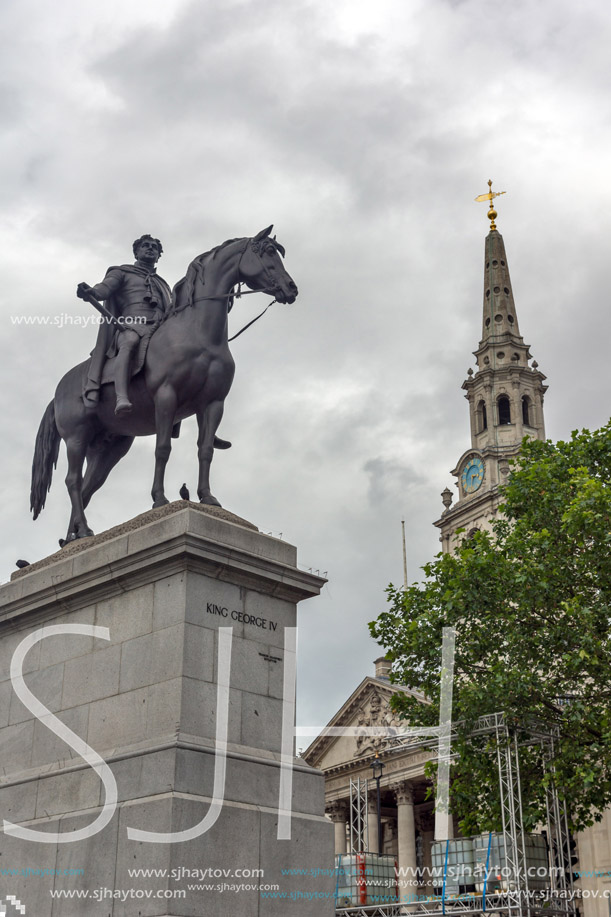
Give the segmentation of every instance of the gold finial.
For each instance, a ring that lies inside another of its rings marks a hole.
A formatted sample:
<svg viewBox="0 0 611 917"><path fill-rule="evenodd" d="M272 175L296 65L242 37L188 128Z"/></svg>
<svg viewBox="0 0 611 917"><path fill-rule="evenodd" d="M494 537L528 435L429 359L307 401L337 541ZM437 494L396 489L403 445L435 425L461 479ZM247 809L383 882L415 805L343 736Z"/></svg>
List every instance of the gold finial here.
<svg viewBox="0 0 611 917"><path fill-rule="evenodd" d="M492 192L492 180L488 180L489 192L485 194L478 195L475 199L476 202L490 201L490 208L487 215L491 222L490 231L496 230L495 220L497 216L497 213L492 204L493 199L498 196L505 193L504 191L500 192Z"/></svg>

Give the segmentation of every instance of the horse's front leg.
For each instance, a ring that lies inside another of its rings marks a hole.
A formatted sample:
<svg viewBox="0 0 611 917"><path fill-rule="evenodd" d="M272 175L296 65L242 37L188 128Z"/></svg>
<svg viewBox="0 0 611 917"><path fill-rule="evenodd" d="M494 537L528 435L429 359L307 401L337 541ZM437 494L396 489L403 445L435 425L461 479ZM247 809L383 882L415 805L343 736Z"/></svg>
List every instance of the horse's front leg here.
<svg viewBox="0 0 611 917"><path fill-rule="evenodd" d="M164 505L169 502L165 496L164 489L164 480L165 470L171 450L171 437L177 403L176 391L170 386L166 385L159 388L154 397L155 407L156 440L155 457L155 470L152 490L153 508Z"/></svg>
<svg viewBox="0 0 611 917"><path fill-rule="evenodd" d="M214 452L214 437L223 415L225 401L217 400L210 403L196 414L199 428L198 443L199 476L198 483L198 496L201 503L220 506L219 501L211 494L209 481L210 467Z"/></svg>

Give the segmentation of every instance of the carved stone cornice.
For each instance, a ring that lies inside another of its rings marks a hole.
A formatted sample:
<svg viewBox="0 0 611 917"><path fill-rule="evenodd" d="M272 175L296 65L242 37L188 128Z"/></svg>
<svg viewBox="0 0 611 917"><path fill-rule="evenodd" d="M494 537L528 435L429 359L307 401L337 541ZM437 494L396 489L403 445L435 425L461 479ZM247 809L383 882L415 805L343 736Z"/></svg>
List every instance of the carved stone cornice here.
<svg viewBox="0 0 611 917"><path fill-rule="evenodd" d="M385 775L392 773L404 771L412 771L415 767L422 773L410 774L410 776L424 777L424 769L420 767L437 754L434 750L432 751L406 751L401 754L393 756L392 760L385 760ZM342 774L347 774L365 776L371 779L371 774L368 769L375 756L371 755L352 759L322 770L326 778Z"/></svg>

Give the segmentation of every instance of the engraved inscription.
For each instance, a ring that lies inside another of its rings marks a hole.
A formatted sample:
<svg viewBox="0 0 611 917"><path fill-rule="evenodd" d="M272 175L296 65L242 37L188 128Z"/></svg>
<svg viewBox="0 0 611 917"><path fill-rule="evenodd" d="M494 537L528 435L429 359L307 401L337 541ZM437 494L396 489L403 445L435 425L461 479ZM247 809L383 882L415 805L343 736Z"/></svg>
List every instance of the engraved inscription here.
<svg viewBox="0 0 611 917"><path fill-rule="evenodd" d="M208 601L207 606L207 613L225 618L229 618L238 622L247 624L272 631L277 631L277 622L269 620L261 616L257 616L241 611L228 609L226 606L222 606Z"/></svg>

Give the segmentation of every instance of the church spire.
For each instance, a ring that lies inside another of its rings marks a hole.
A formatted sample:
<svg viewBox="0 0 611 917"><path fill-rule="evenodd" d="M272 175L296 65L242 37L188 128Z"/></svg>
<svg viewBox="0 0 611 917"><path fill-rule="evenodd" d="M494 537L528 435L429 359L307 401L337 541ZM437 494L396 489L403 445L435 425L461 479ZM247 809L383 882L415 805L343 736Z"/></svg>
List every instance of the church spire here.
<svg viewBox="0 0 611 917"><path fill-rule="evenodd" d="M440 520L435 523L441 530L441 538L444 551L453 550L456 529L486 528L500 501L499 486L506 482L510 467L508 462L519 453L523 436L545 439L543 408L546 378L532 359L529 348L520 334L504 242L496 227L497 213L492 204L495 197L504 192L493 192L490 180L489 191L475 200L491 202L488 214L490 229L485 241L482 337L475 353L477 372L470 369L462 387L469 403L471 434L471 447L462 455L452 473L457 478L458 502L451 506L451 493L446 489L442 495L445 510Z"/></svg>
<svg viewBox="0 0 611 917"><path fill-rule="evenodd" d="M544 376L537 371L537 364L530 368L531 352L520 334L504 241L496 226L497 213L492 204L493 199L505 192L492 192L492 181L488 181L490 192L475 199L491 201L487 216L490 221L490 230L485 241L482 335L478 348L474 353L477 363L476 375L469 374L462 386L470 403L472 447L482 450L487 448L506 455L517 454L523 435L529 435L541 439L545 438L543 415Z"/></svg>
<svg viewBox="0 0 611 917"><path fill-rule="evenodd" d="M482 338L480 349L486 341L494 339L498 341L505 336L512 338L518 343L524 343L520 336L516 310L503 238L496 228L490 231L485 242L484 292L483 301Z"/></svg>
<svg viewBox="0 0 611 917"><path fill-rule="evenodd" d="M492 180L488 180L489 192L478 196L475 201L490 201L490 207L487 215L490 222L490 231L485 242L485 263L482 338L480 349L486 340L493 338L498 339L506 335L513 337L517 343L523 343L519 330L511 283L503 239L497 229L495 221L498 215L493 206L493 199L506 192L492 192Z"/></svg>

